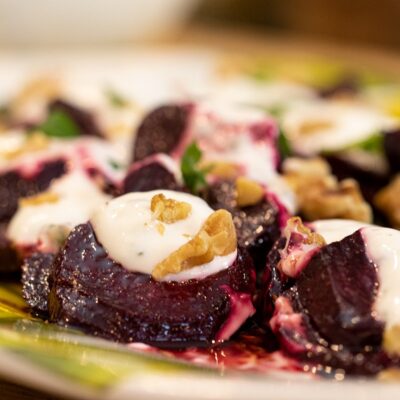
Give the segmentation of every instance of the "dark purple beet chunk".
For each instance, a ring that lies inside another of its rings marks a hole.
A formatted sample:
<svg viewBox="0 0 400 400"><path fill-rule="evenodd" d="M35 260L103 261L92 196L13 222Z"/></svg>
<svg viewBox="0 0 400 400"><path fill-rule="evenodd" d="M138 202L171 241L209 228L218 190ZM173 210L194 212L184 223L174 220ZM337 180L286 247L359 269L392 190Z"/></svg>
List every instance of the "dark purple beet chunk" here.
<svg viewBox="0 0 400 400"><path fill-rule="evenodd" d="M128 271L111 259L96 239L91 224L83 224L75 228L70 235L64 247L57 257L51 277L51 292L49 298L49 308L52 319L62 324L70 324L81 328L89 333L121 342L142 342L163 347L209 346L230 313L230 298L224 287L227 286L237 292L254 293L254 280L251 259L240 251L238 259L230 268L199 281L193 280L180 283L174 282L156 282L148 275Z"/></svg>
<svg viewBox="0 0 400 400"><path fill-rule="evenodd" d="M39 172L34 176L27 178L16 170L9 171L1 175L0 176L0 222L7 222L13 215L16 211L18 206L18 200L22 197L32 196L45 190L48 188L52 180L61 176L66 172L66 164L64 160L56 160L54 161L44 162L40 168Z"/></svg>
<svg viewBox="0 0 400 400"><path fill-rule="evenodd" d="M67 114L76 124L79 127L81 135L86 135L91 136L102 137L103 136L92 114L91 113L63 100L58 99L53 101L49 104L48 108L50 112L57 110L61 111Z"/></svg>
<svg viewBox="0 0 400 400"><path fill-rule="evenodd" d="M376 266L367 258L365 246L361 233L358 231L341 241L330 244L322 248L312 259L300 275L296 283L299 303L303 309L310 317L313 324L324 338L331 343L339 343L354 349L359 349L367 345L375 346L381 343L384 325L371 315L378 288L378 280Z"/></svg>
<svg viewBox="0 0 400 400"><path fill-rule="evenodd" d="M383 329L383 324L372 316L372 312L378 288L378 279L376 267L367 257L365 246L361 233L358 231L340 241L325 246L315 254L297 279L285 279L277 268L279 261L279 250L285 242L279 240L269 255L266 276L266 291L263 295L261 307L266 323L270 321L273 303L280 297L288 299L290 306L293 310L291 314L285 314L274 331L278 338L284 351L294 357L311 364L342 369L351 374L375 374L394 362L381 348Z"/></svg>
<svg viewBox="0 0 400 400"><path fill-rule="evenodd" d="M358 93L360 89L360 83L356 77L352 75L348 75L343 77L342 79L331 85L319 89L318 94L323 98L329 98L337 96L348 95L354 95Z"/></svg>
<svg viewBox="0 0 400 400"><path fill-rule="evenodd" d="M0 223L0 273L4 278L4 275L10 275L16 273L19 269L19 264L17 254L15 250L11 246L9 241L6 236L7 224L5 223Z"/></svg>
<svg viewBox="0 0 400 400"><path fill-rule="evenodd" d="M400 172L400 129L395 131L386 133L384 135L384 150L392 173L396 173Z"/></svg>
<svg viewBox="0 0 400 400"><path fill-rule="evenodd" d="M264 200L257 205L240 208L236 207L235 194L235 186L233 181L221 181L209 186L204 194L204 198L213 209L226 209L232 213L238 237L238 244L248 250L254 261L255 266L257 270L264 269L267 255L275 242L280 237L279 216L279 211L277 207L266 200Z"/></svg>
<svg viewBox="0 0 400 400"><path fill-rule="evenodd" d="M179 105L165 105L154 110L147 115L142 122L137 131L134 147L133 161L139 161L151 155L158 153L164 153L169 154L179 145L187 126L191 106Z"/></svg>
<svg viewBox="0 0 400 400"><path fill-rule="evenodd" d="M381 175L374 172L363 169L339 157L333 155L325 157L330 165L333 174L340 180L348 178L352 178L358 181L362 193L366 200L371 203L375 195L378 191L389 183L389 177L385 175Z"/></svg>
<svg viewBox="0 0 400 400"><path fill-rule="evenodd" d="M276 333L281 344L283 351L289 355L302 361L307 364L315 365L320 372L328 371L331 373L338 369L352 375L375 375L384 369L390 366L398 363L398 361L390 358L382 349L380 346L365 346L364 348L356 349L344 346L339 341L327 342L325 338L321 337L312 320L310 315L303 310L298 302L299 298L295 286L285 293L285 297L289 299L295 313L300 313L301 317L300 325L295 327L288 323L287 326L280 326L280 329ZM284 318L290 319L291 315Z"/></svg>
<svg viewBox="0 0 400 400"><path fill-rule="evenodd" d="M49 284L48 280L55 256L50 253L35 253L24 260L22 267L22 271L23 297L34 313L44 317L48 317L48 308Z"/></svg>
<svg viewBox="0 0 400 400"><path fill-rule="evenodd" d="M123 183L123 193L148 191L160 189L171 190L179 190L180 186L178 184L174 176L170 171L157 161L155 161L127 173Z"/></svg>

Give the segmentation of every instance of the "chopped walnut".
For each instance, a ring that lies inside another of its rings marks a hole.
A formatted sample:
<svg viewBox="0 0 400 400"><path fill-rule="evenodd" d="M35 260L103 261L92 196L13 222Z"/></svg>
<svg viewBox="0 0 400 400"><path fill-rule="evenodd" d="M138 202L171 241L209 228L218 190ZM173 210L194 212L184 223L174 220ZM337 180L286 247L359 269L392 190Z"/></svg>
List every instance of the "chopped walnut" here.
<svg viewBox="0 0 400 400"><path fill-rule="evenodd" d="M56 193L51 192L47 191L49 192L44 192L34 196L19 199L19 204L21 207L30 206L38 206L47 203L55 203L59 201L60 199L59 195Z"/></svg>
<svg viewBox="0 0 400 400"><path fill-rule="evenodd" d="M244 207L254 205L259 203L263 198L265 194L262 186L256 182L246 178L241 177L236 180L236 202L238 207Z"/></svg>
<svg viewBox="0 0 400 400"><path fill-rule="evenodd" d="M394 368L389 368L384 370L378 374L378 379L382 381L389 381L391 382L396 381L396 382L400 381L400 368L398 368L392 367Z"/></svg>
<svg viewBox="0 0 400 400"><path fill-rule="evenodd" d="M160 235L164 235L165 231L165 225L161 224L163 223L158 223L156 226L156 228Z"/></svg>
<svg viewBox="0 0 400 400"><path fill-rule="evenodd" d="M372 218L371 206L363 199L358 183L352 179L347 179L340 182L330 173L329 165L324 160L319 158L309 159L296 159L288 159L283 165L284 178L296 194L300 212L309 220L333 218L340 218L357 220L365 222L371 222Z"/></svg>
<svg viewBox="0 0 400 400"><path fill-rule="evenodd" d="M400 355L400 325L396 325L385 329L384 334L383 346L386 351L390 354L395 354Z"/></svg>
<svg viewBox="0 0 400 400"><path fill-rule="evenodd" d="M237 248L237 242L236 233L231 214L225 210L218 210L211 214L207 219L196 236L155 266L152 272L153 278L159 280L169 274L175 274L180 272L209 262L213 260L215 256L223 256L231 253Z"/></svg>
<svg viewBox="0 0 400 400"><path fill-rule="evenodd" d="M33 79L26 83L12 101L10 109L12 114L16 117L24 116L27 108L30 109L33 105L42 104L46 104L51 100L57 97L59 97L62 91L62 86L60 80L53 76L43 76Z"/></svg>
<svg viewBox="0 0 400 400"><path fill-rule="evenodd" d="M377 193L374 199L375 206L385 214L394 228L400 229L400 209L399 205L400 191L400 175L397 175L392 181L389 185L384 188Z"/></svg>
<svg viewBox="0 0 400 400"><path fill-rule="evenodd" d="M180 220L186 219L191 211L191 205L188 203L166 198L163 194L156 194L151 200L151 211L153 212L155 219L168 224L176 222Z"/></svg>
<svg viewBox="0 0 400 400"><path fill-rule="evenodd" d="M296 277L303 269L312 256L325 244L324 238L319 234L310 230L310 229L303 224L301 218L297 217L293 217L288 220L283 232L283 234L286 239L285 247L280 251L281 259L277 267L286 275L292 277Z"/></svg>
<svg viewBox="0 0 400 400"><path fill-rule="evenodd" d="M303 122L298 129L298 134L302 136L307 135L305 136L310 135L318 133L322 130L328 129L333 127L333 125L332 121L326 120L309 120Z"/></svg>
<svg viewBox="0 0 400 400"><path fill-rule="evenodd" d="M42 150L46 149L49 145L49 141L48 137L38 131L34 132L27 136L22 146L17 149L10 151L2 153L3 157L10 160L20 156L24 154Z"/></svg>
<svg viewBox="0 0 400 400"><path fill-rule="evenodd" d="M211 161L213 162L208 162L203 165L202 166L202 167L211 169L210 170L210 174L220 178L224 178L226 179L239 177L241 173L241 169L239 165L232 163L221 161Z"/></svg>

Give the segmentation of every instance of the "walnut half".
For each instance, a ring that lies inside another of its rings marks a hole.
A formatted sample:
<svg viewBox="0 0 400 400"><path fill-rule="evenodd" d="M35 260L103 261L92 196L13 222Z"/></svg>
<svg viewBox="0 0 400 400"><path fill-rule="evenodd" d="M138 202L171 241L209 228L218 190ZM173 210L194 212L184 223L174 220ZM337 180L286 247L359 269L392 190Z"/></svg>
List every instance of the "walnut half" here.
<svg viewBox="0 0 400 400"><path fill-rule="evenodd" d="M374 199L374 203L378 209L380 209L387 217L394 228L400 229L400 209L399 205L400 191L400 175L397 175L390 184L381 190L377 193Z"/></svg>
<svg viewBox="0 0 400 400"><path fill-rule="evenodd" d="M154 218L162 222L170 224L187 218L192 208L190 204L188 203L166 198L164 194L156 194L151 200L151 205L150 207L153 214Z"/></svg>
<svg viewBox="0 0 400 400"><path fill-rule="evenodd" d="M309 220L336 218L351 219L366 222L371 222L372 218L372 211L370 206L363 198L358 183L352 179L346 179L340 182L331 174L329 164L321 158L305 159L293 158L285 161L283 165L284 178L292 188L296 195L298 202L300 212Z"/></svg>
<svg viewBox="0 0 400 400"><path fill-rule="evenodd" d="M225 210L218 210L211 214L207 219L195 237L175 251L162 261L156 265L152 272L153 279L159 280L169 274L175 274L180 272L209 262L213 260L215 256L223 256L231 253L237 248L237 240L236 233L231 214Z"/></svg>

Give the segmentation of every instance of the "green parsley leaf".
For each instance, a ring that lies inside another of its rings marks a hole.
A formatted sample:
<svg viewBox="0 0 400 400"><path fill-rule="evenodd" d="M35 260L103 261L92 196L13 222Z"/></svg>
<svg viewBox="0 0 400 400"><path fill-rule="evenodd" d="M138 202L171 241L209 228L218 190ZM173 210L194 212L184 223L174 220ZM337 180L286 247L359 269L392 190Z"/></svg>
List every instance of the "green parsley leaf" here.
<svg viewBox="0 0 400 400"><path fill-rule="evenodd" d="M115 170L119 170L123 168L123 165L117 161L113 159L109 159L108 162L111 167Z"/></svg>
<svg viewBox="0 0 400 400"><path fill-rule="evenodd" d="M195 142L192 142L186 149L182 157L181 162L181 170L184 182L189 189L192 193L198 193L201 189L205 187L207 183L206 178L207 173L212 169L212 165L204 168L199 168L198 164L201 160L202 156L202 152Z"/></svg>
<svg viewBox="0 0 400 400"><path fill-rule="evenodd" d="M111 106L115 107L116 108L121 108L126 107L129 103L129 101L122 96L122 95L111 88L107 88L104 92Z"/></svg>
<svg viewBox="0 0 400 400"><path fill-rule="evenodd" d="M371 153L382 154L383 152L383 134L381 133L376 133L363 140L350 146L349 149L358 149L366 151Z"/></svg>
<svg viewBox="0 0 400 400"><path fill-rule="evenodd" d="M278 147L279 152L282 158L286 158L292 155L292 150L289 142L282 128L280 128L277 145Z"/></svg>
<svg viewBox="0 0 400 400"><path fill-rule="evenodd" d="M79 128L75 122L68 114L61 110L54 110L49 114L47 118L38 128L39 130L43 132L48 136L52 137L65 138L71 138L79 136L80 132Z"/></svg>

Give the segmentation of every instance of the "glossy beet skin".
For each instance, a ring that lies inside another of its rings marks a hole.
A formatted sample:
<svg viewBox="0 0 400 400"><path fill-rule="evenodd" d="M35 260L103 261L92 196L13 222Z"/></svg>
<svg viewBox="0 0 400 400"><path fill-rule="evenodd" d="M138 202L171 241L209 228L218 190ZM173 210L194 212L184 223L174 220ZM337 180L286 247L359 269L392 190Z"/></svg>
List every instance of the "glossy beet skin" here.
<svg viewBox="0 0 400 400"><path fill-rule="evenodd" d="M68 324L79 327L88 333L121 342L142 342L166 348L180 348L192 346L210 346L230 314L231 308L229 292L243 293L252 295L254 291L254 273L251 260L244 252L240 251L237 259L233 265L225 270L201 280L192 280L180 283L174 282L156 282L148 275L129 271L111 259L96 238L91 225L89 223L80 225L73 230L55 261L50 276L50 285L49 308L51 319L61 324Z"/></svg>
<svg viewBox="0 0 400 400"><path fill-rule="evenodd" d="M127 174L123 182L122 193L136 192L142 192L161 189L168 190L179 190L180 186L177 182L173 174L157 160L155 160L137 168L132 168Z"/></svg>
<svg viewBox="0 0 400 400"><path fill-rule="evenodd" d="M157 153L162 153L171 154L179 145L183 137L187 126L190 113L192 107L189 105L165 105L154 110L147 115L142 122L137 131L134 146L133 157L132 161L136 162L144 159L147 157Z"/></svg>
<svg viewBox="0 0 400 400"><path fill-rule="evenodd" d="M23 295L24 299L31 309L34 315L38 315L45 318L48 318L48 298L50 290L49 285L49 277L55 257L55 255L51 253L43 253L37 252L24 259L22 266L22 273Z"/></svg>
<svg viewBox="0 0 400 400"><path fill-rule="evenodd" d="M266 290L264 294L264 315L278 338L284 351L291 355L304 361L334 368L340 368L349 373L358 374L374 374L390 364L391 360L381 349L383 330L383 324L372 316L372 311L378 288L378 279L375 265L368 260L362 234L358 231L342 240L325 246L313 256L306 267L296 279L287 279L277 268L280 259L279 253L282 243L276 245L268 259ZM274 318L270 319L272 308L275 304Z"/></svg>
<svg viewBox="0 0 400 400"><path fill-rule="evenodd" d="M263 270L265 266L266 257L273 245L280 235L279 212L279 208L265 197L259 204L240 208L236 206L236 195L235 184L233 181L223 180L214 183L208 186L203 193L203 197L213 209L225 209L231 212L237 232L238 240L238 244L247 249L252 257L257 270Z"/></svg>

